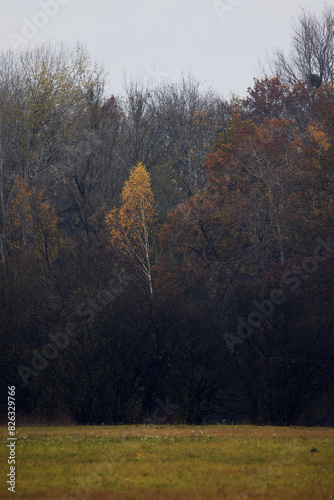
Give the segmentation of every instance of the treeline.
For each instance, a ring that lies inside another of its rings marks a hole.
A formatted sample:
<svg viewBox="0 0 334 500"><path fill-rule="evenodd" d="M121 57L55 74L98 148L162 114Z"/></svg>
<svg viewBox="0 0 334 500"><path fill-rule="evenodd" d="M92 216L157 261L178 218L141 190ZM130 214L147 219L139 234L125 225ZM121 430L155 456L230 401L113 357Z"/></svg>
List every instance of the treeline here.
<svg viewBox="0 0 334 500"><path fill-rule="evenodd" d="M334 393L333 287L334 89L328 60L321 75L315 58L304 74L288 75L280 53L275 75L256 80L245 99L234 98L229 102L211 91L201 92L199 83L192 77L148 89L135 82L128 83L124 95L106 98L104 71L92 63L83 47L48 46L0 55L0 364L2 384L1 406L5 415L7 386L17 385L18 415L49 420L66 416L78 423L141 423L145 421L197 423L215 421L315 425L333 425ZM315 22L313 17L304 15L301 22ZM157 400L164 417L157 419ZM325 11L324 20L332 19L330 10Z"/></svg>

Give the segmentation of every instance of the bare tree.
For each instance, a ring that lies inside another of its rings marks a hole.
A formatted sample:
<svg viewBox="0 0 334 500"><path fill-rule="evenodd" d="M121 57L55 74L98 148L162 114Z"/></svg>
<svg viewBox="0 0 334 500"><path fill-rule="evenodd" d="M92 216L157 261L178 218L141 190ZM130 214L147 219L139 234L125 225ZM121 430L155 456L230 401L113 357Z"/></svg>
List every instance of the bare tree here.
<svg viewBox="0 0 334 500"><path fill-rule="evenodd" d="M188 78L184 77L179 83L167 84L159 87L152 92L152 102L155 112L154 118L160 138L159 145L160 155L160 162L165 165L169 165L172 180L178 191L181 199L193 195L202 188L205 182L205 171L203 164L207 153L211 152L214 142L223 130L229 117L228 105L213 90L201 91L199 82L190 74Z"/></svg>
<svg viewBox="0 0 334 500"><path fill-rule="evenodd" d="M68 151L73 142L77 143L78 129L87 135L94 136L91 141L95 153L97 140L94 135L97 121L96 115L99 110L102 115L101 107L104 101L104 70L91 60L85 48L79 44L70 49L62 44L54 45L50 43L21 51L0 52L0 262L5 270L6 258L6 232L8 208L12 192L14 174L22 176L29 184L42 188L48 199L53 201L58 213L60 210L58 200L62 201L59 192L65 191L64 179L67 174ZM89 148L86 140L84 152ZM87 176L92 173L89 169Z"/></svg>
<svg viewBox="0 0 334 500"><path fill-rule="evenodd" d="M311 87L320 87L322 83L328 81L334 83L334 8L331 6L325 6L322 17L318 18L314 13L304 10L301 16L292 24L291 47L288 58L281 49L276 49L274 53L273 60L269 63L270 71L276 74L284 80L291 80L295 82L299 80L306 80Z"/></svg>

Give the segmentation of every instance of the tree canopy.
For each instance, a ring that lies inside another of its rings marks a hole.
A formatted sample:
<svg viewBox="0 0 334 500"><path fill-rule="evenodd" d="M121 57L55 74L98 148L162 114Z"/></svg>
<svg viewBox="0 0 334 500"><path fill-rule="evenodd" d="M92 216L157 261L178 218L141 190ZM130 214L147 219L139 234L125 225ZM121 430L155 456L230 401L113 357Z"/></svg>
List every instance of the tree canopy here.
<svg viewBox="0 0 334 500"><path fill-rule="evenodd" d="M0 374L5 386L15 384L22 414L30 418L67 417L78 423L141 423L153 417L157 399L174 403L164 422L194 423L227 421L282 425L333 425L334 391L333 289L334 143L334 93L332 69L332 9L327 6L321 19L305 11L293 29L293 50L290 60L277 51L273 74L256 80L243 99L235 97L229 101L211 90L203 91L194 77L150 88L132 80L121 95L106 95L104 70L93 62L82 46L46 45L0 55Z"/></svg>

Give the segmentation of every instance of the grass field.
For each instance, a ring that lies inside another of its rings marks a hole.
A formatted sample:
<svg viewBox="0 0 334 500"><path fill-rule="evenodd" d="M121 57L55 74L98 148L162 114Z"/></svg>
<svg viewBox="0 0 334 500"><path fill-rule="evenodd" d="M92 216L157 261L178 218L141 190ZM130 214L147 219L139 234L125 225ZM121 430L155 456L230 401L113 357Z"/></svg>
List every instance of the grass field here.
<svg viewBox="0 0 334 500"><path fill-rule="evenodd" d="M143 426L94 427L22 427L17 429L16 460L16 493L8 492L6 484L6 475L9 471L7 441L8 433L6 428L0 428L1 446L1 499L11 498L32 500L59 499L223 499L334 499L334 429L322 428L295 428L240 426Z"/></svg>

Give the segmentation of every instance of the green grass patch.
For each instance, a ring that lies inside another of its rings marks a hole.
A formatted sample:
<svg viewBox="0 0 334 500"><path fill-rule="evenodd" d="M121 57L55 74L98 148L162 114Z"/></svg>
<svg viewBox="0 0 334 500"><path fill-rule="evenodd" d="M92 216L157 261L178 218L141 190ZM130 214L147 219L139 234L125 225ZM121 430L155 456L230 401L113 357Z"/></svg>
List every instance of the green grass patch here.
<svg viewBox="0 0 334 500"><path fill-rule="evenodd" d="M53 499L61 500L70 499L207 499L221 498L245 500L250 499L311 499L334 498L334 429L239 426L142 426L35 427L17 428L16 461L16 487L15 498L28 500ZM1 445L0 454L2 473L0 499L13 498L13 494L7 490L6 475L9 471L7 441L7 429L0 428Z"/></svg>

